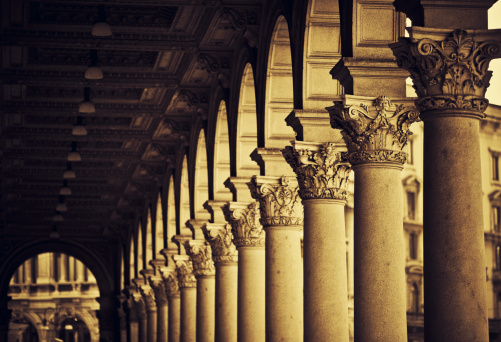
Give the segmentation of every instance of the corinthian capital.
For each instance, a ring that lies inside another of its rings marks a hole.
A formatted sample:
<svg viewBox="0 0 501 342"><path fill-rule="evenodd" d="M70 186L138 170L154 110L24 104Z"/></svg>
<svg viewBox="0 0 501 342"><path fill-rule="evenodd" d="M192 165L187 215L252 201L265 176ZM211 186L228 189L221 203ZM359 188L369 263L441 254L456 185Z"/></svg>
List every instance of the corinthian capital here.
<svg viewBox="0 0 501 342"><path fill-rule="evenodd" d="M410 31L410 38L400 38L399 42L391 45L394 54L397 58L397 64L410 72L418 97L416 104L420 111L439 109L470 110L482 113L488 105L488 101L484 98L492 73L488 68L490 60L501 57L501 30L466 30L434 29L413 27ZM477 116L484 117L481 113Z"/></svg>
<svg viewBox="0 0 501 342"><path fill-rule="evenodd" d="M206 239L210 244L212 249L212 256L213 260L216 264L221 263L238 263L238 252L233 242L233 235L231 231L231 226L228 224L208 224L204 227L204 231Z"/></svg>
<svg viewBox="0 0 501 342"><path fill-rule="evenodd" d="M163 279L162 278L158 276L159 277L150 277L149 280L150 286L154 293L154 296L157 306L158 307L167 305L167 296Z"/></svg>
<svg viewBox="0 0 501 342"><path fill-rule="evenodd" d="M280 226L303 225L303 207L298 192L299 188L295 179L291 177L267 177L253 176L249 185L252 197L259 201L261 217L260 221L262 225L266 227L275 226Z"/></svg>
<svg viewBox="0 0 501 342"><path fill-rule="evenodd" d="M152 310L156 309L155 296L153 289L148 285L141 285L139 288L141 294L143 298L145 306L146 306L146 310Z"/></svg>
<svg viewBox="0 0 501 342"><path fill-rule="evenodd" d="M212 259L212 253L211 246L204 240L189 240L186 246L187 252L191 258L193 266L193 272L196 277L203 276L211 276L215 275L214 261Z"/></svg>
<svg viewBox="0 0 501 342"><path fill-rule="evenodd" d="M165 292L168 297L179 295L178 275L177 270L175 267L165 267L161 269L161 276L164 283Z"/></svg>
<svg viewBox="0 0 501 342"><path fill-rule="evenodd" d="M375 98L345 95L338 101L334 101L334 106L327 108L330 114L332 128L340 129L348 148L348 159L352 165L373 162L380 162L405 163L407 154L402 151L407 142L408 136L413 133L408 129L413 122L419 121L419 113L409 100L398 100L397 104L385 96Z"/></svg>
<svg viewBox="0 0 501 342"><path fill-rule="evenodd" d="M233 242L237 247L260 246L265 246L265 232L260 222L259 203L253 202L249 204L236 202L231 202L223 206L223 213L224 211L226 221L231 225L231 231L233 235Z"/></svg>
<svg viewBox="0 0 501 342"><path fill-rule="evenodd" d="M193 266L189 256L187 255L174 255L173 258L176 264L178 272L178 284L180 288L185 288L196 287L196 279L193 272Z"/></svg>
<svg viewBox="0 0 501 342"><path fill-rule="evenodd" d="M346 200L348 196L348 179L351 167L346 159L347 149L345 143L327 143L323 144L292 141L292 146L288 146L282 151L286 161L290 164L297 176L299 187L299 195L303 200L312 199L337 199Z"/></svg>

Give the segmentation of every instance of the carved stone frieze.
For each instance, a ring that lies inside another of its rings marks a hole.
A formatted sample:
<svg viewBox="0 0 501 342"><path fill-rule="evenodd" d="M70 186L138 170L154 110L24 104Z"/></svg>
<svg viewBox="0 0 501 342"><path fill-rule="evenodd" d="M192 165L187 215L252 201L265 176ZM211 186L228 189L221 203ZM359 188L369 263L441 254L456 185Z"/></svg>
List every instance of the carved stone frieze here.
<svg viewBox="0 0 501 342"><path fill-rule="evenodd" d="M402 100L395 104L390 98L383 96L372 98L346 95L341 97L341 101L334 101L335 105L327 108L330 114L332 128L340 129L348 149L348 159L352 165L373 162L405 163L406 155L402 150L407 143L408 136L412 134L409 128L411 124L419 120L419 111L407 100Z"/></svg>
<svg viewBox="0 0 501 342"><path fill-rule="evenodd" d="M420 99L415 102L421 112L436 109L463 109L484 112L489 102L484 98L492 73L488 68L490 60L501 57L501 37L486 35L487 31L445 30L430 29L413 27L411 31L411 38L400 38L400 42L390 45L400 67L410 72L417 94Z"/></svg>
<svg viewBox="0 0 501 342"><path fill-rule="evenodd" d="M336 199L347 200L348 196L348 178L350 173L351 167L346 158L346 145L343 143L333 143L331 142L323 144L293 141L293 146L288 146L282 151L286 161L290 164L297 176L299 187L299 195L303 200L312 199Z"/></svg>
<svg viewBox="0 0 501 342"><path fill-rule="evenodd" d="M248 184L253 198L259 201L261 217L260 222L264 227L302 225L303 223L303 206L299 194L299 188L295 179L290 177L265 177L253 176L250 183Z"/></svg>
<svg viewBox="0 0 501 342"><path fill-rule="evenodd" d="M265 245L265 232L260 222L259 202L245 203L231 202L226 204L222 208L227 222L232 226L231 231L233 235L233 242L236 247L245 247L254 246L261 247Z"/></svg>
<svg viewBox="0 0 501 342"><path fill-rule="evenodd" d="M160 277L150 277L149 280L150 286L154 293L154 297L156 302L157 307L163 306L167 305L168 301L167 300L167 295L164 282L162 278Z"/></svg>
<svg viewBox="0 0 501 342"><path fill-rule="evenodd" d="M227 224L217 226L208 224L204 228L204 232L206 239L210 244L212 249L212 258L215 264L222 263L238 263L238 252L234 243L233 242L234 237L232 233L231 225Z"/></svg>
<svg viewBox="0 0 501 342"><path fill-rule="evenodd" d="M193 272L193 266L192 262L189 257L190 256L184 255L176 255L172 257L174 258L176 264L178 272L178 286L181 288L192 287L196 287L196 280L195 276Z"/></svg>
<svg viewBox="0 0 501 342"><path fill-rule="evenodd" d="M212 250L210 245L204 240L190 240L185 243L187 252L190 256L193 266L193 273L196 277L207 276L215 276L215 271L214 262L212 259Z"/></svg>

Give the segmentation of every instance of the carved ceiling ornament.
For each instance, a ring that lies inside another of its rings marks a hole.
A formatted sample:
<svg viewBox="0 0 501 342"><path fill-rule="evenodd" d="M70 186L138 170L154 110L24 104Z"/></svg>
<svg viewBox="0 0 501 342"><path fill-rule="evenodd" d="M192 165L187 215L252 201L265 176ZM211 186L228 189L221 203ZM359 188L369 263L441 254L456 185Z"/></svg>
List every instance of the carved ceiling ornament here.
<svg viewBox="0 0 501 342"><path fill-rule="evenodd" d="M150 277L149 280L150 286L154 293L154 297L157 305L157 307L164 306L168 304L167 295L164 282L162 278L160 277Z"/></svg>
<svg viewBox="0 0 501 342"><path fill-rule="evenodd" d="M215 264L222 263L238 263L238 252L234 243L233 242L234 237L232 233L231 225L227 224L222 227L212 227L206 226L204 232L206 239L210 244L212 249L212 258Z"/></svg>
<svg viewBox="0 0 501 342"><path fill-rule="evenodd" d="M407 153L401 151L407 143L408 137L412 132L408 129L413 122L420 121L419 113L409 100L398 100L399 104L394 104L390 98L383 96L372 98L348 95L343 95L340 101L334 101L335 105L326 109L330 112L332 128L340 129L348 149L348 158L351 164L355 165L370 162L389 162L402 164L406 162Z"/></svg>
<svg viewBox="0 0 501 342"><path fill-rule="evenodd" d="M399 42L391 45L394 54L397 58L397 63L400 67L409 71L419 98L416 102L416 106L422 111L438 109L462 109L483 112L487 108L488 100L484 98L492 73L488 69L489 63L492 59L501 57L501 42L498 37L489 36L486 32L457 29L453 31L433 29L433 32L426 32L430 29L412 27L411 38L400 38Z"/></svg>
<svg viewBox="0 0 501 342"><path fill-rule="evenodd" d="M259 202L245 203L232 202L226 204L222 207L227 222L231 225L231 230L233 237L233 242L236 247L249 247L254 246L261 247L265 246L265 232L260 222Z"/></svg>
<svg viewBox="0 0 501 342"><path fill-rule="evenodd" d="M178 272L178 286L181 288L192 288L196 287L197 282L194 274L193 273L193 266L191 261L187 255L185 259L177 258L180 256L174 256L177 257L175 260Z"/></svg>
<svg viewBox="0 0 501 342"><path fill-rule="evenodd" d="M212 250L210 245L204 240L190 240L185 243L187 252L190 256L193 266L193 273L195 277L210 276L215 276L215 271L214 262L212 259Z"/></svg>
<svg viewBox="0 0 501 342"><path fill-rule="evenodd" d="M298 187L296 181L293 177L269 177L253 176L250 183L248 183L253 198L259 201L261 217L260 222L265 227L303 225L303 206L299 194Z"/></svg>
<svg viewBox="0 0 501 342"><path fill-rule="evenodd" d="M287 162L290 164L297 176L299 187L299 195L303 200L312 199L334 199L347 200L348 196L348 179L351 169L350 165L346 158L346 145L343 143L335 143L331 142L323 144L298 142L299 141L292 141L293 146L287 146L282 152Z"/></svg>

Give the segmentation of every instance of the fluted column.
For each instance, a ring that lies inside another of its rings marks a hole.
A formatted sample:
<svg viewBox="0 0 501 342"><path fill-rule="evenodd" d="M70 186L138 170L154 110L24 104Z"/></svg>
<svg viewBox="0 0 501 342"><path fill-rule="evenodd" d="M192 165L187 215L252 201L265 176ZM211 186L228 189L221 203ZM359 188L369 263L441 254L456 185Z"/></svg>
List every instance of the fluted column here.
<svg viewBox="0 0 501 342"><path fill-rule="evenodd" d="M150 285L153 291L156 304L157 312L157 342L167 342L168 318L168 304L166 291L163 280L159 275L154 277L150 277L149 280Z"/></svg>
<svg viewBox="0 0 501 342"><path fill-rule="evenodd" d="M211 247L205 240L188 240L186 247L187 251L192 261L193 267L193 273L197 280L197 313L196 317L197 331L196 337L198 342L214 342L215 332L215 271Z"/></svg>
<svg viewBox="0 0 501 342"><path fill-rule="evenodd" d="M270 341L303 341L303 275L301 255L300 235L303 227L303 207L299 198L297 182L293 177L264 177L254 176L249 184L251 191L252 197L260 202L261 223L267 234L266 239L266 339Z"/></svg>
<svg viewBox="0 0 501 342"><path fill-rule="evenodd" d="M345 95L341 101L335 101L335 106L329 108L332 127L341 129L349 151L348 158L355 173L354 214L354 256L355 282L354 307L355 341L407 341L405 262L403 231L403 214L401 172L407 154L401 151L407 142L410 124L418 119L418 111L413 107L405 107L406 99L394 104L386 95L375 98Z"/></svg>
<svg viewBox="0 0 501 342"><path fill-rule="evenodd" d="M255 202L249 203L230 202L223 207L223 211L225 214L225 219L231 224L233 237L233 241L238 251L238 280L237 337L239 342L261 342L266 340L265 328L265 232L259 221L260 216L259 209L259 203Z"/></svg>
<svg viewBox="0 0 501 342"><path fill-rule="evenodd" d="M151 341L153 342L157 340L157 310L154 293L152 289L149 285L141 285L139 288L144 301L145 305L147 320L147 341Z"/></svg>
<svg viewBox="0 0 501 342"><path fill-rule="evenodd" d="M470 31L446 29L433 29L413 27L410 31L411 38L401 38L400 42L391 46L400 66L410 72L418 97L415 104L421 112L420 116L424 123L424 245L425 337L427 341L488 341L488 317L486 301L484 234L482 211L482 189L480 163L479 121L483 118L488 102L484 97L492 73L487 69L490 59L501 57L501 30L480 30ZM451 18L461 22L451 14Z"/></svg>
<svg viewBox="0 0 501 342"><path fill-rule="evenodd" d="M304 208L304 341L327 341L335 337L336 341L349 341L349 331L347 289L346 246L344 210L348 195L347 187L350 166L346 159L346 146L345 142L318 144L320 143L292 142L293 146L288 146L283 152L285 158L296 173L300 189L299 194L302 199Z"/></svg>
<svg viewBox="0 0 501 342"><path fill-rule="evenodd" d="M196 341L196 336L197 326L196 322L197 316L196 312L197 310L197 281L193 273L193 266L189 256L187 255L174 255L173 258L175 260L178 271L178 276L181 301L180 316L180 342L192 342Z"/></svg>
<svg viewBox="0 0 501 342"><path fill-rule="evenodd" d="M207 224L204 228L204 233L212 248L212 256L216 269L216 282L215 305L216 309L215 324L215 341L237 342L237 314L238 282L238 252L233 242L233 236L230 224Z"/></svg>

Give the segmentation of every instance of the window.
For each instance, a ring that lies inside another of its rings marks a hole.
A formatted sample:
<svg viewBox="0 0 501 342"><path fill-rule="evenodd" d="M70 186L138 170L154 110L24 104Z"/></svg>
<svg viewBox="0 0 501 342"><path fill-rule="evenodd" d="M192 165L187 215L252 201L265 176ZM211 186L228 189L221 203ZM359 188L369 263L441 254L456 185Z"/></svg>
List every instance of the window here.
<svg viewBox="0 0 501 342"><path fill-rule="evenodd" d="M493 231L498 233L500 232L501 224L501 220L500 222L501 216L501 207L498 205L493 205L492 208L492 225Z"/></svg>
<svg viewBox="0 0 501 342"><path fill-rule="evenodd" d="M410 220L415 220L416 218L416 198L415 200L416 194L413 192L408 191L406 192L407 196L407 218Z"/></svg>
<svg viewBox="0 0 501 342"><path fill-rule="evenodd" d="M415 232L411 232L409 235L409 253L410 259L415 260L418 258L417 252L418 248L418 234Z"/></svg>
<svg viewBox="0 0 501 342"><path fill-rule="evenodd" d="M492 154L492 180L497 181L499 181L499 155L496 154Z"/></svg>

